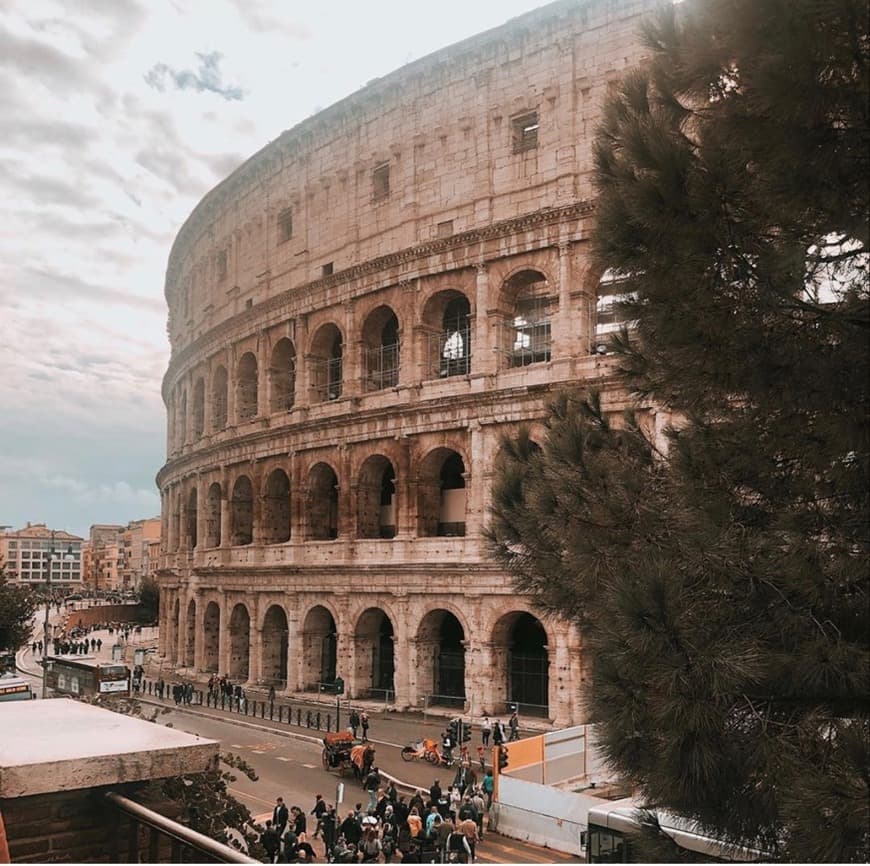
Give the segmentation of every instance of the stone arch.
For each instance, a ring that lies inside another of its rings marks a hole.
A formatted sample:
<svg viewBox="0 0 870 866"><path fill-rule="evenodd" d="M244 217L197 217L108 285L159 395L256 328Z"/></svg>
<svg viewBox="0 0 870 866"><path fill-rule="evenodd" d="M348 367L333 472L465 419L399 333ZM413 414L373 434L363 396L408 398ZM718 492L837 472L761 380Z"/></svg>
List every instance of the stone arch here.
<svg viewBox="0 0 870 866"><path fill-rule="evenodd" d="M461 455L456 451L447 447L440 447L431 451L420 463L418 475L418 532L420 536L465 536L466 495L465 482L465 464Z"/></svg>
<svg viewBox="0 0 870 866"><path fill-rule="evenodd" d="M434 293L424 305L422 316L422 332L426 343L421 348L421 356L427 360L423 378L443 378L470 373L472 352L471 333L471 305L466 295L456 289L447 289Z"/></svg>
<svg viewBox="0 0 870 866"><path fill-rule="evenodd" d="M187 605L185 636L184 655L182 661L182 665L186 667L193 667L195 663L195 647L197 627L196 614L196 601L192 598Z"/></svg>
<svg viewBox="0 0 870 866"><path fill-rule="evenodd" d="M417 684L419 694L432 696L430 702L453 707L464 707L466 693L465 680L466 648L466 632L458 616L450 610L439 608L427 612L420 622L417 633Z"/></svg>
<svg viewBox="0 0 870 866"><path fill-rule="evenodd" d="M336 471L329 465L321 461L313 466L309 474L306 502L306 525L308 538L316 540L331 540L338 537L339 486Z"/></svg>
<svg viewBox="0 0 870 866"><path fill-rule="evenodd" d="M210 548L220 547L221 541L221 526L222 492L220 483L214 482L209 486L206 497L205 522L205 547Z"/></svg>
<svg viewBox="0 0 870 866"><path fill-rule="evenodd" d="M357 620L354 630L354 665L353 680L355 697L367 697L390 700L395 698L395 685L394 681L395 667L394 651L395 631L390 617L380 608L371 607L364 610Z"/></svg>
<svg viewBox="0 0 870 866"><path fill-rule="evenodd" d="M521 268L516 270L503 282L499 295L499 304L502 322L501 350L507 367L520 367L551 360L552 334L551 326L558 302L558 295L553 292L552 285L543 272L534 268Z"/></svg>
<svg viewBox="0 0 870 866"><path fill-rule="evenodd" d="M289 541L291 536L291 483L287 474L282 468L276 468L270 473L265 482L263 496L263 505L261 518L262 524L261 530L264 544L277 544Z"/></svg>
<svg viewBox="0 0 870 866"><path fill-rule="evenodd" d="M277 604L273 604L267 610L263 621L261 637L261 669L263 682L273 685L278 689L286 689L288 679L288 664L289 630L287 615L283 607Z"/></svg>
<svg viewBox="0 0 870 866"><path fill-rule="evenodd" d="M337 643L338 633L334 614L324 605L316 605L309 610L304 618L302 630L302 661L303 665L302 680L304 689L318 691L320 683L333 684L337 674Z"/></svg>
<svg viewBox="0 0 870 866"><path fill-rule="evenodd" d="M398 317L390 306L384 304L374 309L365 319L360 333L362 342L362 363L364 386L365 391L375 391L397 386L399 381L400 359L400 330Z"/></svg>
<svg viewBox="0 0 870 866"><path fill-rule="evenodd" d="M186 504L185 525L185 546L189 549L193 549L197 546L198 540L198 492L195 486L189 491Z"/></svg>
<svg viewBox="0 0 870 866"><path fill-rule="evenodd" d="M253 486L248 476L240 475L234 483L230 505L231 529L231 542L233 546L239 546L251 544L253 540Z"/></svg>
<svg viewBox="0 0 870 866"><path fill-rule="evenodd" d="M223 365L219 365L214 372L212 383L212 426L215 431L221 431L226 428L228 419L228 374L226 369Z"/></svg>
<svg viewBox="0 0 870 866"><path fill-rule="evenodd" d="M237 366L236 401L236 419L241 423L255 418L258 413L258 368L256 356L251 352L243 354Z"/></svg>
<svg viewBox="0 0 870 866"><path fill-rule="evenodd" d="M172 664L177 664L178 660L178 640L180 625L180 600L176 597L172 606L172 612L170 622L169 659Z"/></svg>
<svg viewBox="0 0 870 866"><path fill-rule="evenodd" d="M372 455L365 460L360 469L357 491L357 536L363 538L393 538L396 533L396 516L397 512L395 474L395 470L390 460L382 455Z"/></svg>
<svg viewBox="0 0 870 866"><path fill-rule="evenodd" d="M338 399L342 395L343 381L343 350L344 342L341 330L336 324L330 322L322 325L315 333L311 341L309 357L310 371L310 380L312 385L311 402L316 403Z"/></svg>
<svg viewBox="0 0 870 866"><path fill-rule="evenodd" d="M272 352L269 370L270 413L275 413L287 411L293 407L295 400L296 366L296 353L294 343L288 338L282 338L276 344Z"/></svg>
<svg viewBox="0 0 870 866"><path fill-rule="evenodd" d="M193 423L194 435L196 439L200 439L204 435L205 421L205 384L204 379L200 377L196 381L194 385L193 396Z"/></svg>
<svg viewBox="0 0 870 866"><path fill-rule="evenodd" d="M228 673L231 679L245 681L249 678L250 648L250 615L245 604L237 602L232 611L229 624L229 646L230 652Z"/></svg>
<svg viewBox="0 0 870 866"><path fill-rule="evenodd" d="M208 603L202 620L203 632L203 668L205 672L219 673L219 655L221 618L220 609L217 603L213 601Z"/></svg>
<svg viewBox="0 0 870 866"><path fill-rule="evenodd" d="M526 611L510 611L499 618L492 631L494 691L493 696L497 706L501 703L518 705L522 714L548 717L549 713L549 692L550 672L548 631L540 619Z"/></svg>

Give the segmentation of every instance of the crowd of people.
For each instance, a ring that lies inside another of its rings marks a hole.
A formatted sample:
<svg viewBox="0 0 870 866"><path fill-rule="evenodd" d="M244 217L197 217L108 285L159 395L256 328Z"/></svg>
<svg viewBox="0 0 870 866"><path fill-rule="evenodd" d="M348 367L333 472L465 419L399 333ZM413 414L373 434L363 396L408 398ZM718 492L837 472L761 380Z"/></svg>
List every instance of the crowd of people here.
<svg viewBox="0 0 870 866"><path fill-rule="evenodd" d="M364 785L369 792L369 804L358 803L342 816L334 805L317 793L313 807L308 813L298 806L287 807L280 796L259 838L269 863L317 862L318 854L313 842L319 839L322 846L322 857L329 863L348 863L402 862L409 863L473 863L476 859L477 847L484 837L485 818L491 804L493 779L491 771L487 771L480 785L466 785L460 781L443 790L437 778L427 793L419 789L410 798L399 794L393 783L372 789L367 776ZM371 775L378 776L377 768L373 766Z"/></svg>

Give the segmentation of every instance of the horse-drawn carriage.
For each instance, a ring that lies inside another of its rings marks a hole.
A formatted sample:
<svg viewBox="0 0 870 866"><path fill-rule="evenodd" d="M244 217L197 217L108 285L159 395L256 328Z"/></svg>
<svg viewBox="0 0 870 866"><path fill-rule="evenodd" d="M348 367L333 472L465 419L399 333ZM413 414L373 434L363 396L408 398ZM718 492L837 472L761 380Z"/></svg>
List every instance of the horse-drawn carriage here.
<svg viewBox="0 0 870 866"><path fill-rule="evenodd" d="M351 758L351 752L354 747L355 741L351 733L344 732L328 733L323 739L322 762L324 770L334 770L344 777L345 770L352 767Z"/></svg>
<svg viewBox="0 0 870 866"><path fill-rule="evenodd" d="M324 769L337 771L342 777L349 768L356 778L362 780L370 771L374 763L375 749L368 743L361 744L356 742L350 732L328 733L323 739L324 747L322 753L322 761Z"/></svg>

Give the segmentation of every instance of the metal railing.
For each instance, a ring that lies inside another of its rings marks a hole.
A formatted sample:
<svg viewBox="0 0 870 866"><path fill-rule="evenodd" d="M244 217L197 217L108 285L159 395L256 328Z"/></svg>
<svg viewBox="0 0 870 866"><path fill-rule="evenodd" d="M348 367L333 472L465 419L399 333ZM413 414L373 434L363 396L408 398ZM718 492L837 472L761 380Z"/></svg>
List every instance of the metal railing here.
<svg viewBox="0 0 870 866"><path fill-rule="evenodd" d="M159 862L180 863L184 862L251 863L259 862L228 845L212 839L115 792L108 792L105 799L120 812L131 819L127 829L125 851L120 833L114 834L114 849L111 860L116 863L127 862ZM147 846L140 845L140 831L144 827L147 833ZM165 844L161 846L161 840L168 840L170 849L166 857Z"/></svg>

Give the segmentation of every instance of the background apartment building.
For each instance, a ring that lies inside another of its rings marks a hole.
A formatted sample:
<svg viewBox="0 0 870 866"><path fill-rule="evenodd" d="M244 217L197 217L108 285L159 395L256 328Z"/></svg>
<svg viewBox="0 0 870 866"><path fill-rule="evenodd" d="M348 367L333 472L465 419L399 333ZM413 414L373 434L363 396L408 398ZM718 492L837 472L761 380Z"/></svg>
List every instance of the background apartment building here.
<svg viewBox="0 0 870 866"><path fill-rule="evenodd" d="M149 518L130 522L126 525L104 524L92 525L86 546L84 579L87 586L96 591L128 592L137 590L143 577L154 574L160 541L160 518Z"/></svg>
<svg viewBox="0 0 870 866"><path fill-rule="evenodd" d="M63 530L50 529L43 523L34 524L27 522L26 526L20 529L11 528L0 532L0 561L4 564L7 578L15 582L37 585L50 582L57 587L81 588L83 577L83 562L82 551L84 539Z"/></svg>

